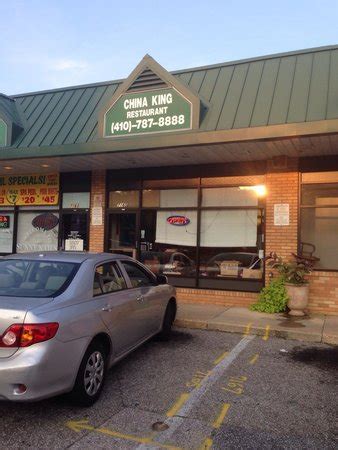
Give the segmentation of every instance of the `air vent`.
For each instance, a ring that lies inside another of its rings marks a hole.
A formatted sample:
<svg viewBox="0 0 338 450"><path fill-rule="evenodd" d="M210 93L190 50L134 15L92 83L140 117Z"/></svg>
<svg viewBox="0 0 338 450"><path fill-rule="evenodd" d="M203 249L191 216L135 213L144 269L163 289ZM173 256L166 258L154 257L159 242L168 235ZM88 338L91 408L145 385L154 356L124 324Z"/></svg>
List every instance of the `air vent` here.
<svg viewBox="0 0 338 450"><path fill-rule="evenodd" d="M134 81L130 86L126 92L132 92L142 90L147 90L159 88L163 88L168 87L168 84L163 81L159 76L149 69L146 69L140 73L140 74Z"/></svg>

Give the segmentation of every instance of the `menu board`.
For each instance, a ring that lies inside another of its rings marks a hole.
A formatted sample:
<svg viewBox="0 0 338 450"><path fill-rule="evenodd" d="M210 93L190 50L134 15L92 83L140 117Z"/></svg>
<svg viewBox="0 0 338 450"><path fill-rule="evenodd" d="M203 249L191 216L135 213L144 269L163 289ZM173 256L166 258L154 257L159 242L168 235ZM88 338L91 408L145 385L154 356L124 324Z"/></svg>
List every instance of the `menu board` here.
<svg viewBox="0 0 338 450"><path fill-rule="evenodd" d="M0 176L0 205L5 206L9 206L16 205L21 206L26 205L30 206L43 205L57 205L59 201L59 174L53 173L55 174L42 174L44 175L35 174Z"/></svg>

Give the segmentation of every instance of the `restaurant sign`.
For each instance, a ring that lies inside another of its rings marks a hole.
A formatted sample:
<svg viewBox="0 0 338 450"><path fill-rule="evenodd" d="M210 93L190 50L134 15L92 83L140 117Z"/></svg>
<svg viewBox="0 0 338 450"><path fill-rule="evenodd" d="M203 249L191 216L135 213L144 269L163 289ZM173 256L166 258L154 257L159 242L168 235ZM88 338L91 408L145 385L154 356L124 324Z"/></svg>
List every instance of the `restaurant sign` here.
<svg viewBox="0 0 338 450"><path fill-rule="evenodd" d="M20 175L0 176L0 205L4 206L19 205L17 206L30 205L57 205L59 200L59 174L46 174L40 175L36 174Z"/></svg>
<svg viewBox="0 0 338 450"><path fill-rule="evenodd" d="M104 119L104 137L126 136L131 135L157 133L180 130L187 130L192 128L192 104L174 88L169 88L133 93L122 94L118 99L105 114Z"/></svg>
<svg viewBox="0 0 338 450"><path fill-rule="evenodd" d="M7 145L7 125L0 117L0 147L3 147Z"/></svg>
<svg viewBox="0 0 338 450"><path fill-rule="evenodd" d="M185 226L189 224L190 223L190 219L188 217L181 215L174 215L176 216L171 216L167 218L167 222L172 225L177 226Z"/></svg>

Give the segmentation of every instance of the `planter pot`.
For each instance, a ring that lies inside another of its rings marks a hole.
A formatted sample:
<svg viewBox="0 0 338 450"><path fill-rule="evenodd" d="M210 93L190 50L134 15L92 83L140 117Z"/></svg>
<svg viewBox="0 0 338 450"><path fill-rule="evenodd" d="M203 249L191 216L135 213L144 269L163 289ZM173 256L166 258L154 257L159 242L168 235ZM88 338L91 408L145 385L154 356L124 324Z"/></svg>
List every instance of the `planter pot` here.
<svg viewBox="0 0 338 450"><path fill-rule="evenodd" d="M290 310L288 314L292 316L304 316L305 314L304 310L307 308L308 302L309 284L296 285L289 283L285 283L286 290L289 297L289 301L288 301L287 305Z"/></svg>

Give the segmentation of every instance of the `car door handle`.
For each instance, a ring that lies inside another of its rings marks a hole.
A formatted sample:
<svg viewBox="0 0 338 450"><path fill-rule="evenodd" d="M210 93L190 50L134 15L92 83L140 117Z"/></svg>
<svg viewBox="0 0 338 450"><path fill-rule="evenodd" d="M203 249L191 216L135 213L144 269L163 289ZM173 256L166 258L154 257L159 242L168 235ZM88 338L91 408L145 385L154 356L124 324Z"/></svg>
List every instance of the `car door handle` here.
<svg viewBox="0 0 338 450"><path fill-rule="evenodd" d="M112 310L112 309L109 305L105 305L102 309L103 312L111 312Z"/></svg>
<svg viewBox="0 0 338 450"><path fill-rule="evenodd" d="M144 301L144 297L141 295L142 296L139 296L135 299L139 302L143 302Z"/></svg>

